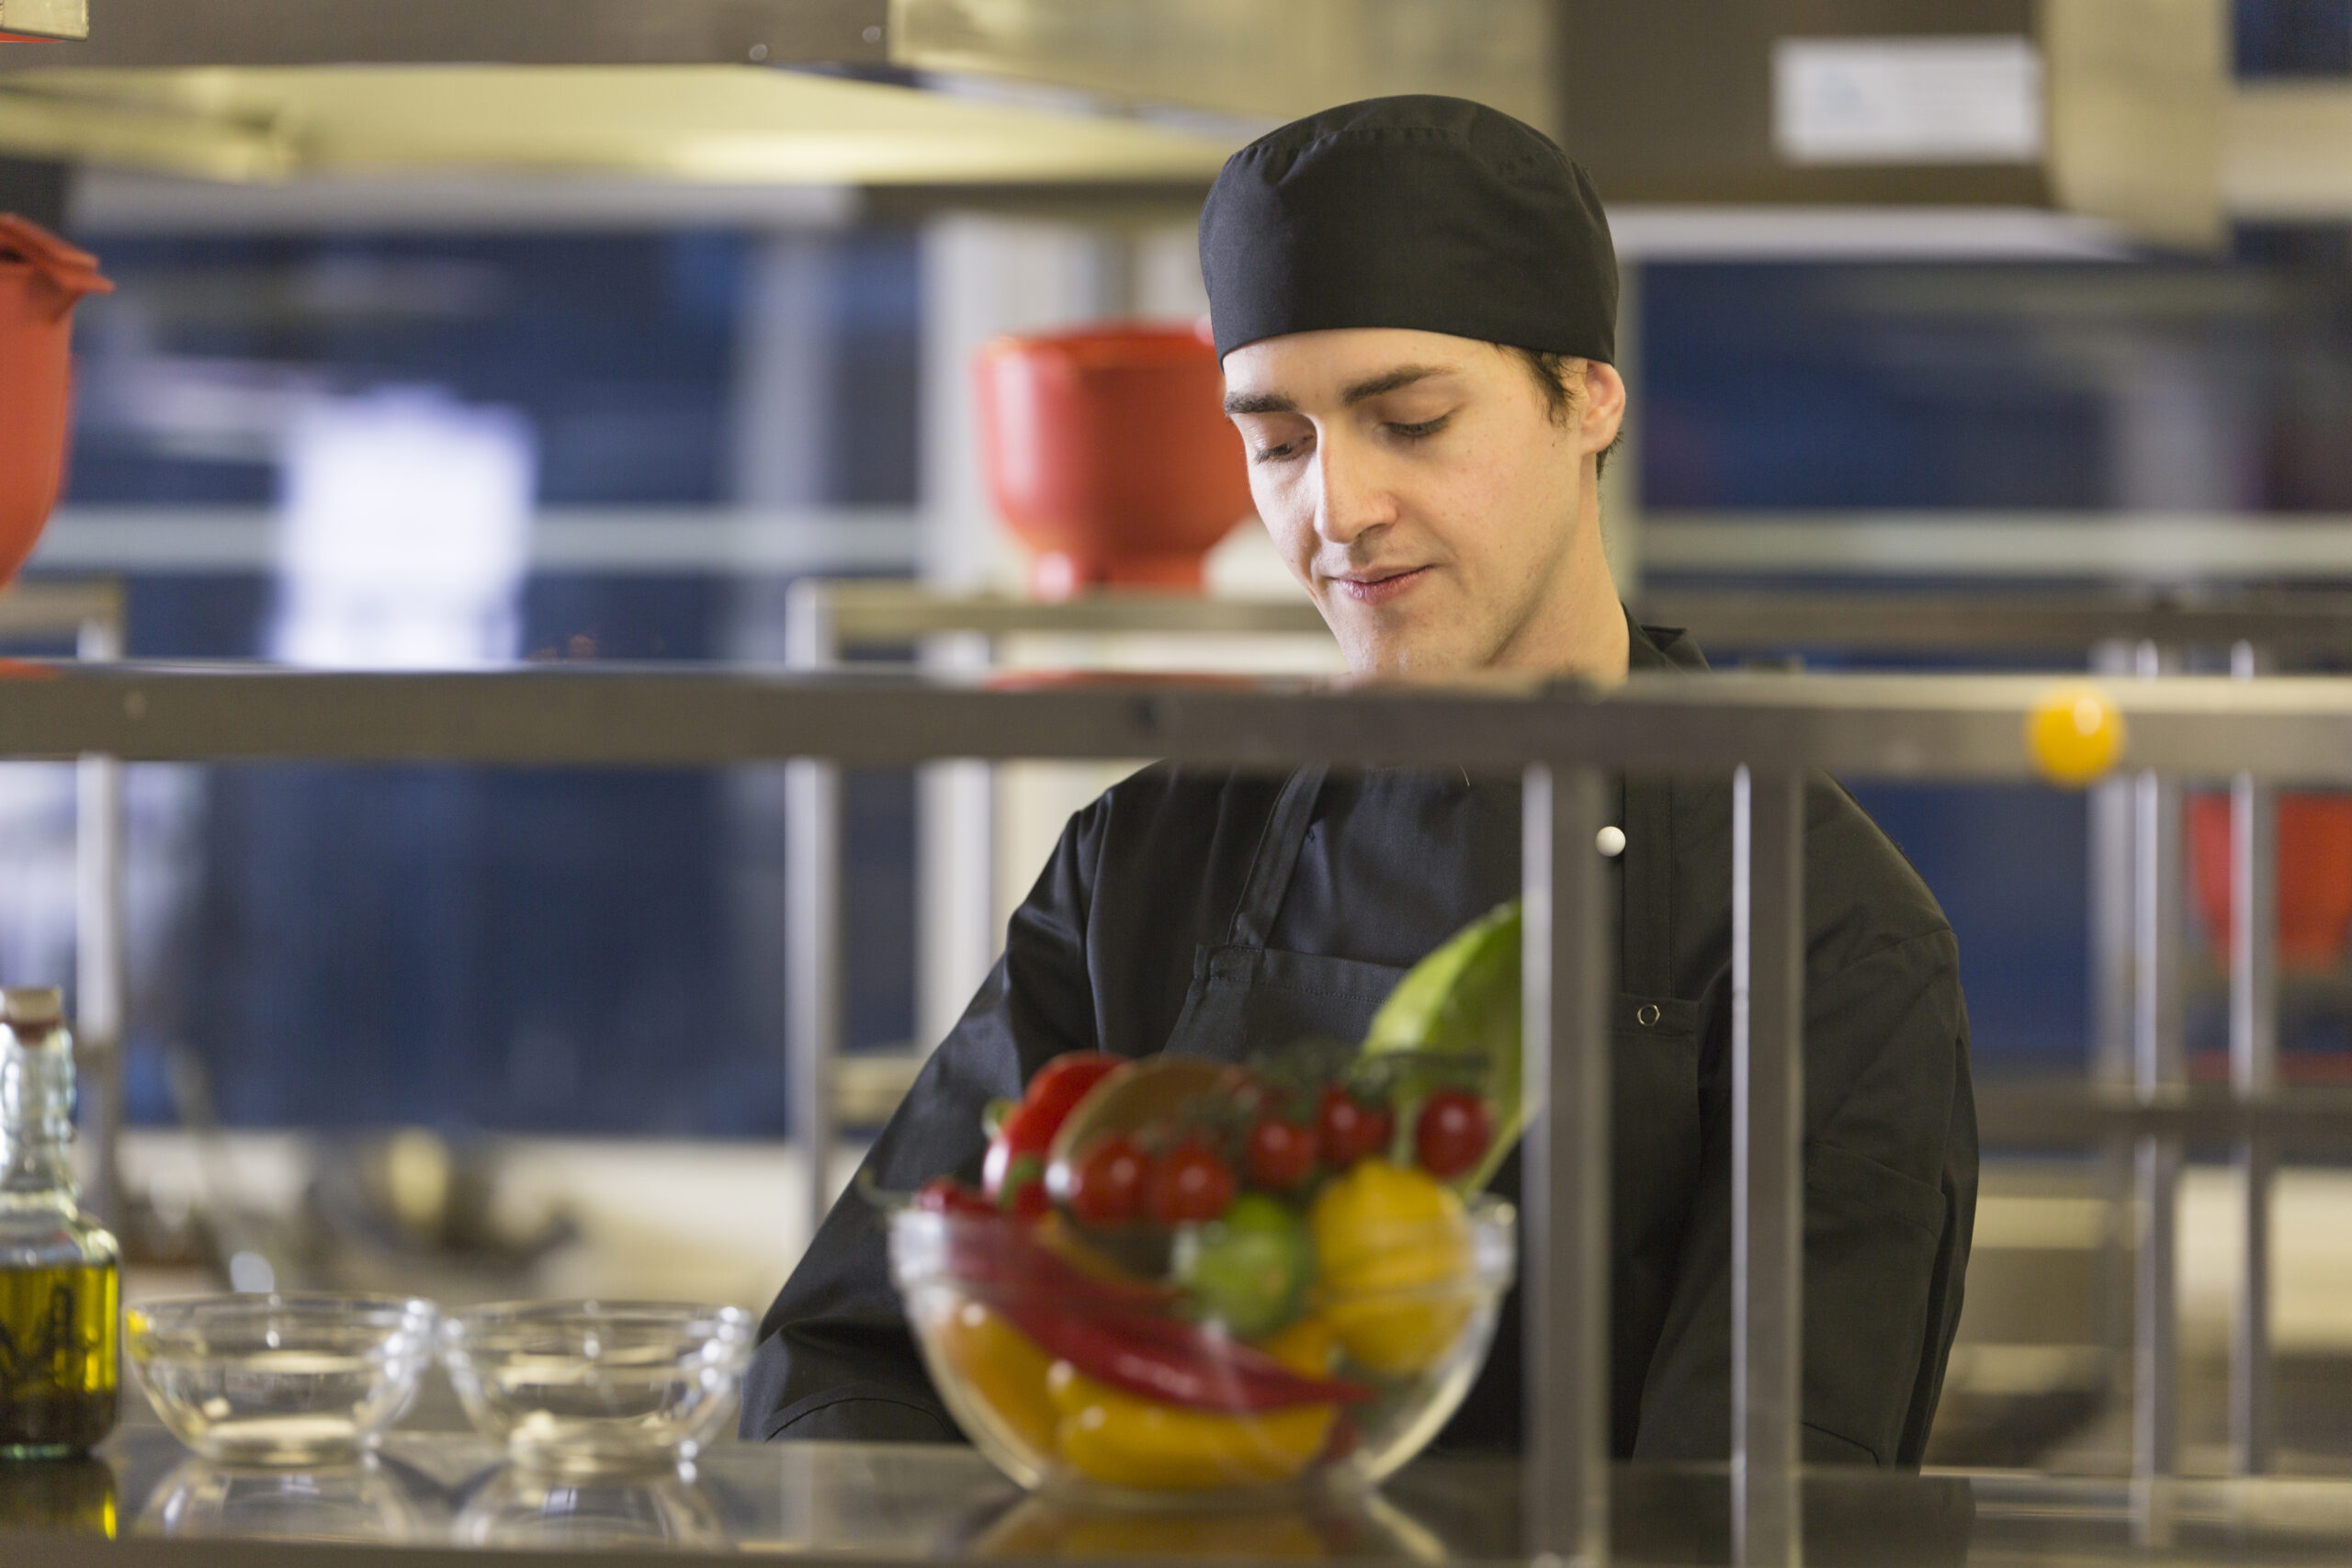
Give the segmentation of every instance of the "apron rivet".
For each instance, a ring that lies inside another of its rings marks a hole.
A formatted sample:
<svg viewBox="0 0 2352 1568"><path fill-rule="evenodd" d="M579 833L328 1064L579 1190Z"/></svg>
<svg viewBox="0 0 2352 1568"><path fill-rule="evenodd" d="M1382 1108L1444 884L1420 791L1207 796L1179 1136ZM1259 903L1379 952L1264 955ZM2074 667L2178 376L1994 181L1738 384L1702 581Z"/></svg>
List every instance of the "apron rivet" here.
<svg viewBox="0 0 2352 1568"><path fill-rule="evenodd" d="M1608 858L1615 858L1623 852L1626 844L1625 835L1621 828L1611 825L1601 828L1596 835L1596 847L1600 854Z"/></svg>
<svg viewBox="0 0 2352 1568"><path fill-rule="evenodd" d="M1641 1005L1636 1013L1637 1022L1644 1026L1655 1025L1661 1016L1659 1009L1655 1003Z"/></svg>

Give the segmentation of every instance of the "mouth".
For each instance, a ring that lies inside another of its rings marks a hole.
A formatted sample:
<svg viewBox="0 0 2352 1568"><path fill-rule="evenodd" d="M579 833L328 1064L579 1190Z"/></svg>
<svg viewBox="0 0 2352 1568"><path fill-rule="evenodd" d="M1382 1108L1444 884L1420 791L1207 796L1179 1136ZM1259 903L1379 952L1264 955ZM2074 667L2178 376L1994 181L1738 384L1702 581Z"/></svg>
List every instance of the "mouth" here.
<svg viewBox="0 0 2352 1568"><path fill-rule="evenodd" d="M1375 569L1329 578L1337 591L1355 603L1370 605L1385 604L1406 594L1429 577L1431 569L1427 566L1392 570Z"/></svg>

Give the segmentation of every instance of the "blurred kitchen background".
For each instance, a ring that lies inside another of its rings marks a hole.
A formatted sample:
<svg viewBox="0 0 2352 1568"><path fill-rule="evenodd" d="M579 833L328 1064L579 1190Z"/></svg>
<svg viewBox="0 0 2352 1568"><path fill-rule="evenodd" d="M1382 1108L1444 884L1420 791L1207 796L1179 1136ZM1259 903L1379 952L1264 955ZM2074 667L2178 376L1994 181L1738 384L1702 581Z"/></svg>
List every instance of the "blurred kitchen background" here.
<svg viewBox="0 0 2352 1568"><path fill-rule="evenodd" d="M202 93L134 60L115 74L0 61L0 201L97 252L119 291L83 305L71 484L27 581L120 583L129 655L408 670L537 660L781 661L789 583L820 575L1021 592L1024 558L989 513L968 389L972 351L997 333L1203 312L1191 215L1223 154L1291 111L1398 86L1471 93L1538 119L1594 164L1624 261L1634 417L1609 523L1629 595L1794 587L2204 594L2352 580L2352 0L2156 4L2139 40L2132 6L1815 6L1859 39L1983 33L2030 95L1973 152L1855 155L1866 180L1806 144L1803 106L1775 109L1784 181L1646 146L1577 96L1576 39L1631 51L1659 113L1698 101L1714 67L1764 77L1774 5L1742 6L1758 49L1672 5L1638 26L1590 5L1317 2L1295 19L1314 69L1269 73L1262 7L1143 6L1131 38L1052 7L902 4L868 64L727 72L742 117L730 130L702 88L649 67L620 101L583 72L503 105L455 85L431 111L313 70L232 72ZM802 1245L807 1161L788 1140L784 770L682 773L142 765L126 769L128 994L121 1059L133 1287L399 1280L452 1302L494 1294L659 1293L765 1304ZM2120 1220L2096 1161L1994 1160L1939 1458L2120 1470ZM2101 1035L2085 797L2025 787L1871 786L1861 795L1940 896L1959 933L1981 1086L2086 1074ZM879 1065L841 1107L854 1142L958 1008L986 954L971 939L923 969L913 933L940 908L947 840L974 829L934 784L875 773L843 789L845 1045ZM2276 1304L2284 1465L2352 1469L2352 1172L2305 1165L2281 1179ZM52 984L74 973L76 778L65 763L0 767L0 984ZM2220 1364L2237 1245L2228 1168L2195 1166L2182 1201L2189 1465L2220 1464ZM2069 60L2106 70L2139 46L2190 86L2165 92L2148 191L2066 166ZM2280 1041L2290 1080L2352 1077L2351 865L2283 976ZM2191 1064L2220 1060L2225 976L2210 863L2187 877ZM1249 598L1293 592L1249 524L1212 558L1211 592ZM1036 827L997 832L996 908L1019 898L1040 853ZM2302 852L2335 852L2349 802L2320 798ZM1026 796L1046 832L1082 787ZM988 17L1035 13L1065 25L989 34ZM1111 637L1054 657L1136 658Z"/></svg>

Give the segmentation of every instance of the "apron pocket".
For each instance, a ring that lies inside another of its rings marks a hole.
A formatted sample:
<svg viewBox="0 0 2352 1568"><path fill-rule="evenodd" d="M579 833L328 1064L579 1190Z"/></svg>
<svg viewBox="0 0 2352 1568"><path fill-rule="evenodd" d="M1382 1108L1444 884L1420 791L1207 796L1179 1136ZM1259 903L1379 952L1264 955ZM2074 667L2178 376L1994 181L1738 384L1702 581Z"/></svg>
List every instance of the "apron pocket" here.
<svg viewBox="0 0 2352 1568"><path fill-rule="evenodd" d="M1165 1047L1170 1052L1236 1061L1309 1035L1351 1043L1362 1039L1374 1015L1406 972L1402 967L1275 950L1227 946L1198 950L1194 976L1183 1011Z"/></svg>

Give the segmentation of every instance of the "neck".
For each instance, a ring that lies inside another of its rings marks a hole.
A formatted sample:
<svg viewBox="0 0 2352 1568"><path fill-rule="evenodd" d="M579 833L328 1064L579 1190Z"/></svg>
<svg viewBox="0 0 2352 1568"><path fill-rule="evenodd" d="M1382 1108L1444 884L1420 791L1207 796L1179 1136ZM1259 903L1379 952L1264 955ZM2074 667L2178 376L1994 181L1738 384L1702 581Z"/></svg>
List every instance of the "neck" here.
<svg viewBox="0 0 2352 1568"><path fill-rule="evenodd" d="M51 1197L70 1202L74 1195L74 1179L71 1159L73 1078L71 1048L62 1031L28 1039L0 1030L0 1200L22 1201Z"/></svg>
<svg viewBox="0 0 2352 1568"><path fill-rule="evenodd" d="M37 1144L0 1140L0 1206L40 1206L45 1203L70 1205L78 1198L78 1183L70 1156L69 1144Z"/></svg>
<svg viewBox="0 0 2352 1568"><path fill-rule="evenodd" d="M1496 655L1493 669L1577 678L1611 687L1624 681L1629 669L1630 637L1626 618L1601 543L1597 464L1588 458L1579 483L1576 519L1553 588L1521 631Z"/></svg>

